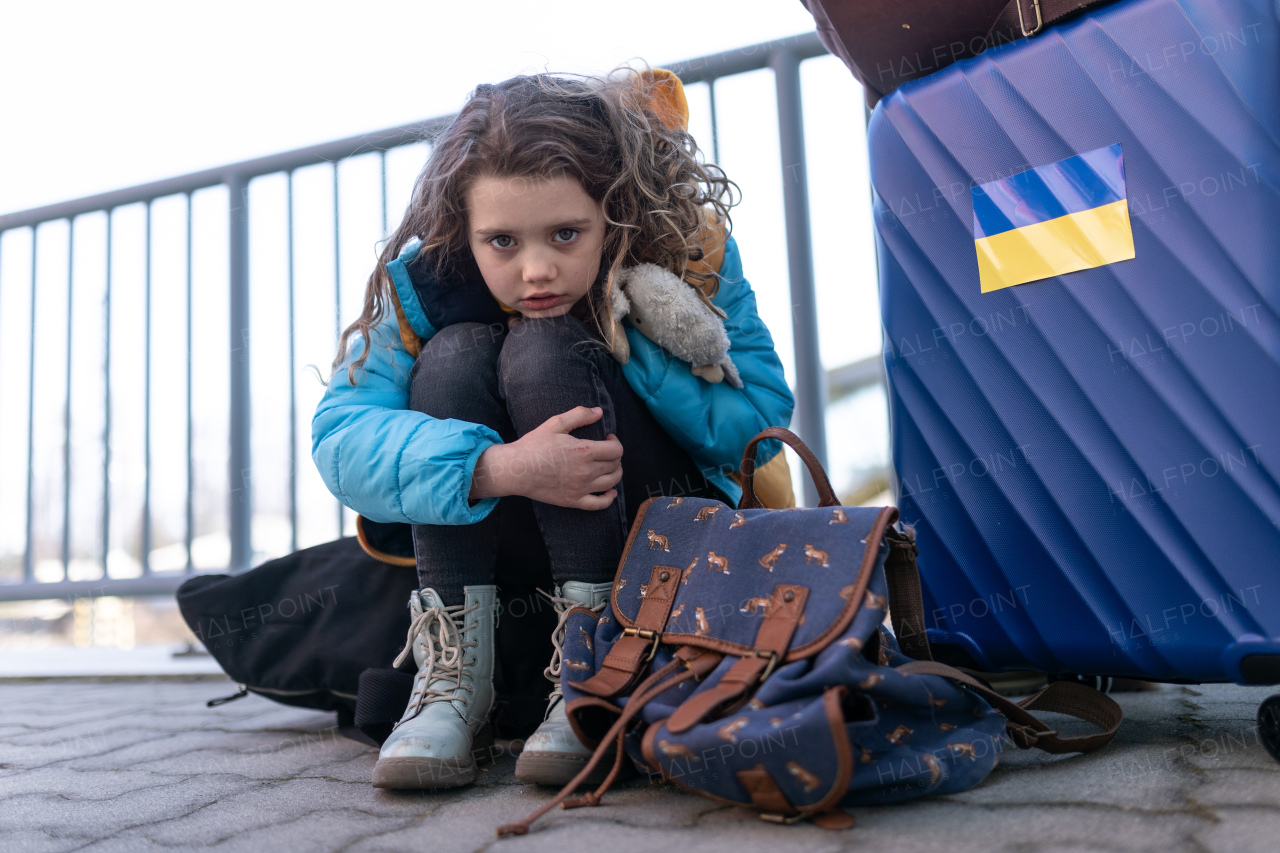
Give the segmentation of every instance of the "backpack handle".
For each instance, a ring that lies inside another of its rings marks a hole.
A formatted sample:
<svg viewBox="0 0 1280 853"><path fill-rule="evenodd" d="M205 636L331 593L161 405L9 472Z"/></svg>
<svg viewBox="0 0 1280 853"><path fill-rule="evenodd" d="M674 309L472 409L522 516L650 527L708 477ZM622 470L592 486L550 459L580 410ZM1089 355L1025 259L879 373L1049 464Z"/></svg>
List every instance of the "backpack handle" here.
<svg viewBox="0 0 1280 853"><path fill-rule="evenodd" d="M736 509L749 509L764 508L754 493L753 481L755 465L756 449L759 442L770 438L777 439L792 447L804 463L816 487L820 499L819 506L840 506L841 502L836 496L824 469L812 451L799 437L789 430L781 427L771 426L758 433L746 446L744 450L740 469L744 476L741 498Z"/></svg>

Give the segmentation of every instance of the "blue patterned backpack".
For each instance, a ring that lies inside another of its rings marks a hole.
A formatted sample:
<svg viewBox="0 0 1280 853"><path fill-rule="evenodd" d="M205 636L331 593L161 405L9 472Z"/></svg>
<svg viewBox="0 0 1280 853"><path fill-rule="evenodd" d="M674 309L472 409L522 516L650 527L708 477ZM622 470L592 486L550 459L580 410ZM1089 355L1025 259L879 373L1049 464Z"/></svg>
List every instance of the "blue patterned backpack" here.
<svg viewBox="0 0 1280 853"><path fill-rule="evenodd" d="M965 790L979 784L996 764L1006 735L1016 746L1057 753L1093 751L1111 741L1122 714L1112 699L1078 683L1058 682L1016 705L968 675L930 659L912 534L895 526L897 509L840 506L822 468L810 450L790 431L772 426L755 437L744 450L744 491L737 510L715 500L667 496L651 498L639 508L614 581L611 606L603 615L582 608L571 612L563 645L562 683L570 721L583 743L596 746L592 760L561 793L523 821L498 828L499 835L522 834L549 808L597 805L628 755L636 764L686 790L721 802L757 808L766 820L789 822L807 817L828 828L851 828L854 819L838 807L886 803ZM777 438L794 447L813 477L822 501L816 509L765 510L754 496L751 473L759 440ZM1095 724L1101 733L1062 737L1031 714L1033 710L1067 713ZM615 767L596 791L567 799L611 750ZM892 613L893 632L885 629L886 613Z"/></svg>

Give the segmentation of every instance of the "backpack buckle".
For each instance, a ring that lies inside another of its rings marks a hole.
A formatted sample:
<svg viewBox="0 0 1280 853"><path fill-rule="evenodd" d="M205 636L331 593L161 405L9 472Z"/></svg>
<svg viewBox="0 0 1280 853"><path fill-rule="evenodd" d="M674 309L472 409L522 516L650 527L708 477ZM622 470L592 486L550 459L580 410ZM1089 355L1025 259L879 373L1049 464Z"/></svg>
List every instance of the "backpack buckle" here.
<svg viewBox="0 0 1280 853"><path fill-rule="evenodd" d="M750 655L756 657L769 657L770 659L764 670L758 678L756 683L762 683L773 673L781 656L776 651L757 649L753 649Z"/></svg>
<svg viewBox="0 0 1280 853"><path fill-rule="evenodd" d="M661 641L661 637L660 632L648 629L641 629L633 627L628 627L623 630L624 635L639 637L641 639L650 640L651 644L645 655L642 659L642 663L649 663L655 656Z"/></svg>
<svg viewBox="0 0 1280 853"><path fill-rule="evenodd" d="M1045 737L1056 736L1060 733L1055 730L1035 731L1029 726L1013 723L1007 725L1008 733L1017 746L1023 749L1028 749L1036 746L1039 739Z"/></svg>

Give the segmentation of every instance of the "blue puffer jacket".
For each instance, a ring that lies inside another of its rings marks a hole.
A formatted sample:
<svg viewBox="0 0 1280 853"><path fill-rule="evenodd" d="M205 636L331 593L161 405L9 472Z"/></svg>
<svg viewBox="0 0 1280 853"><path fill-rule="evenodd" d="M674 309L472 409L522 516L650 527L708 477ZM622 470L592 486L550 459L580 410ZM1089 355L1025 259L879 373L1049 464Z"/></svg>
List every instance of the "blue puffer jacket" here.
<svg viewBox="0 0 1280 853"><path fill-rule="evenodd" d="M471 505L468 500L474 467L483 450L502 439L487 426L451 419L437 419L407 409L413 356L405 349L399 320L389 310L373 330L373 352L350 383L347 368L363 352L363 338L354 335L345 361L333 375L312 421L312 456L329 490L345 505L372 521L426 524L469 524L483 519L499 501L491 497ZM754 293L744 276L736 242L729 238L720 268L721 283L713 302L726 312L731 355L745 386L738 390L725 383L713 384L693 375L688 366L627 325L631 356L622 372L657 420L707 474L709 479L736 503L741 494L739 467L745 444L766 426L788 426L794 402L768 329L758 316ZM414 241L388 267L401 306L416 336L424 340L435 334L405 269L419 252ZM756 479L763 480L766 467L786 473L786 491L790 489L780 442L769 440L758 446Z"/></svg>

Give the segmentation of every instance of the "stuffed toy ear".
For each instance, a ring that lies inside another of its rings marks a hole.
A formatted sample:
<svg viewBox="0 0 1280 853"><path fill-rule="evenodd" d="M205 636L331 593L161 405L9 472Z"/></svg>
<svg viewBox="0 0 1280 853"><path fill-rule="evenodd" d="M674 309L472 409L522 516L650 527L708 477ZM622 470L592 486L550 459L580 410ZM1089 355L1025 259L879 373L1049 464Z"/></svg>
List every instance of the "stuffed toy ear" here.
<svg viewBox="0 0 1280 853"><path fill-rule="evenodd" d="M686 129L688 124L689 112L687 101L679 77L667 69L656 68L643 71L636 75L637 84L643 91L647 106L669 130Z"/></svg>
<svg viewBox="0 0 1280 853"><path fill-rule="evenodd" d="M613 343L612 356L621 364L627 364L629 360L629 344L625 329L621 323L622 318L629 314L631 307L629 302L621 287L623 282L619 280L615 284L610 301L610 309L611 331Z"/></svg>

